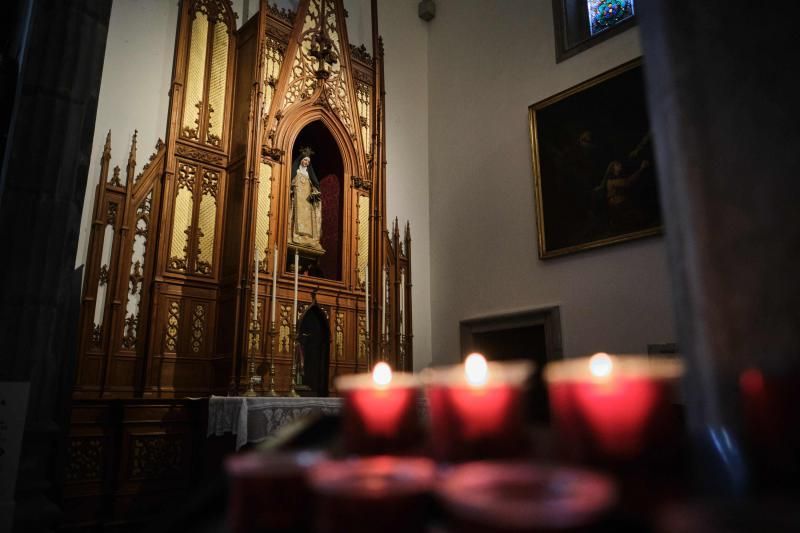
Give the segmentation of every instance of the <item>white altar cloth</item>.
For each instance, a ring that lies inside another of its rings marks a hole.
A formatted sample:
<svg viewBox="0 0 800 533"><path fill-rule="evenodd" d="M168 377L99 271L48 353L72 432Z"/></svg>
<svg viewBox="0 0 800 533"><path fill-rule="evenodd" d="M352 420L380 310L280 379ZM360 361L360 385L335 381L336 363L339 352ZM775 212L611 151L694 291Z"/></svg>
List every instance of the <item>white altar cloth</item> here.
<svg viewBox="0 0 800 533"><path fill-rule="evenodd" d="M248 443L260 443L283 426L299 418L313 413L336 414L341 410L342 399L334 397L302 397L298 398L288 397L237 397L213 396L209 399L207 436L220 435L230 432L236 435L236 450Z"/></svg>

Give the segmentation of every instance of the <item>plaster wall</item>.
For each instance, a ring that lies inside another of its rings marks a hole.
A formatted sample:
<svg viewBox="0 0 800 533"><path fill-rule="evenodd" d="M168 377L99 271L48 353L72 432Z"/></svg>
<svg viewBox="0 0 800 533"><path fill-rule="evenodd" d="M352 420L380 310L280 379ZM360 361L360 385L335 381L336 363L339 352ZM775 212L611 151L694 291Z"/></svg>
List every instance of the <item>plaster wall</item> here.
<svg viewBox="0 0 800 533"><path fill-rule="evenodd" d="M112 147L109 171L118 165L124 178L133 132L138 129L137 174L155 149L156 140L165 138L169 101L169 86L171 79L179 2L159 0L115 0L112 5L98 105L91 161L88 175L76 261L76 266L84 264L88 253L89 235L95 193L100 171L100 162L107 133L111 131Z"/></svg>
<svg viewBox="0 0 800 533"><path fill-rule="evenodd" d="M538 259L528 116L528 106L640 55L638 29L629 30L563 62L555 64L551 0L505 0L502 4L483 0L437 0L437 16L429 25L428 76L432 354L434 363L457 361L459 356L459 320L555 305L560 305L564 355L573 356L599 351L644 352L648 343L674 342L675 336L664 239L660 236L544 261Z"/></svg>
<svg viewBox="0 0 800 533"><path fill-rule="evenodd" d="M414 365L417 370L429 365L432 359L431 344L431 266L433 258L430 237L429 183L428 90L428 25L417 17L417 0L378 0L379 30L384 39L386 91L387 227L397 217L401 225L401 236L406 219L410 222L412 243L411 250Z"/></svg>

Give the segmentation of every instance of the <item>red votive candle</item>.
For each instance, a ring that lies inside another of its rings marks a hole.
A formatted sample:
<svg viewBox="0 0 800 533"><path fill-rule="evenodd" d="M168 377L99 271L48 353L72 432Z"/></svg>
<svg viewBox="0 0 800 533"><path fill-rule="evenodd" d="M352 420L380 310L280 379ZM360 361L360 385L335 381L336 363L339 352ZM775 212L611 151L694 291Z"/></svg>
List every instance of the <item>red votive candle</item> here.
<svg viewBox="0 0 800 533"><path fill-rule="evenodd" d="M797 480L800 473L800 417L797 413L797 409L800 404L800 374L772 374L753 368L741 373L740 380L745 438L755 479L759 484L776 485L797 485Z"/></svg>
<svg viewBox="0 0 800 533"><path fill-rule="evenodd" d="M569 468L539 466L526 462L475 462L457 466L438 483L436 493L445 511L449 533L531 533L573 531L583 531L601 521L616 504L616 488L609 478L595 473Z"/></svg>
<svg viewBox="0 0 800 533"><path fill-rule="evenodd" d="M234 533L261 532L298 532L309 531L311 526L309 507L311 492L307 477L308 469L321 460L321 454L312 452L267 454L259 452L249 452L231 456L224 461L230 484L228 512L228 522L230 531Z"/></svg>
<svg viewBox="0 0 800 533"><path fill-rule="evenodd" d="M316 520L316 532L321 533L421 533L426 531L432 490L435 476L435 464L428 459L381 456L322 462L313 468L310 475L317 505Z"/></svg>
<svg viewBox="0 0 800 533"><path fill-rule="evenodd" d="M562 451L571 459L605 462L623 461L639 457L650 447L676 447L680 445L680 425L673 403L675 384L684 369L682 363L674 359L652 359L645 356L611 356L601 353L593 356L550 363L544 370L544 378L547 383L553 421L560 438Z"/></svg>
<svg viewBox="0 0 800 533"><path fill-rule="evenodd" d="M529 361L488 362L480 354L471 354L463 364L439 369L430 369L422 376L425 383L431 428L431 447L434 454L440 460L454 462L487 458L521 457L529 451L528 435L525 424L524 401L524 384L534 368Z"/></svg>
<svg viewBox="0 0 800 533"><path fill-rule="evenodd" d="M391 368L384 362L380 362L375 367L372 374L356 374L337 377L336 387L344 399L343 420L343 432L344 446L347 453L363 455L374 455L413 452L421 447L422 433L417 406L419 382L411 373L392 373Z"/></svg>

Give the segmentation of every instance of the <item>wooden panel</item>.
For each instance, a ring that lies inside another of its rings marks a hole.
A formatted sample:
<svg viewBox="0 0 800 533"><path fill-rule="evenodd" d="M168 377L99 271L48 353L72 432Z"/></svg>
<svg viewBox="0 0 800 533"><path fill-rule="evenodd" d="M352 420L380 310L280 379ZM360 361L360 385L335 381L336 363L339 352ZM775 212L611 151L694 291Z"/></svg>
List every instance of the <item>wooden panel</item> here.
<svg viewBox="0 0 800 533"><path fill-rule="evenodd" d="M92 526L102 521L107 510L107 500L113 469L115 452L113 422L113 407L108 404L77 404L72 410L70 428L67 444L63 489L64 522L76 526Z"/></svg>
<svg viewBox="0 0 800 533"><path fill-rule="evenodd" d="M186 497L191 496L190 487L196 486L204 472L202 452L204 448L207 419L207 401L163 400L152 402L145 400L74 402L68 444L67 466L63 488L64 529L77 529L95 527L99 529L144 522L165 510L179 508Z"/></svg>

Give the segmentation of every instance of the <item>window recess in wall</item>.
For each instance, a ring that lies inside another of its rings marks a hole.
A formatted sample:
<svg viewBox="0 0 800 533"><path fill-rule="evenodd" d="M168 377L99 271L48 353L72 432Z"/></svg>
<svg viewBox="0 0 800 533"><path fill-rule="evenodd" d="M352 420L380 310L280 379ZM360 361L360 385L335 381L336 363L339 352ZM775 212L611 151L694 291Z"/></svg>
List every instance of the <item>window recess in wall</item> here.
<svg viewBox="0 0 800 533"><path fill-rule="evenodd" d="M635 14L634 0L553 0L553 14L555 30L556 50L556 62L561 62L599 43L632 27L638 23Z"/></svg>

